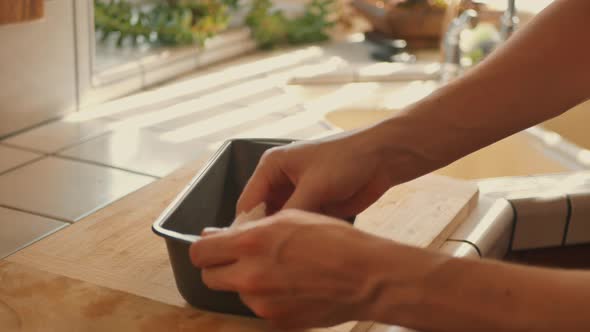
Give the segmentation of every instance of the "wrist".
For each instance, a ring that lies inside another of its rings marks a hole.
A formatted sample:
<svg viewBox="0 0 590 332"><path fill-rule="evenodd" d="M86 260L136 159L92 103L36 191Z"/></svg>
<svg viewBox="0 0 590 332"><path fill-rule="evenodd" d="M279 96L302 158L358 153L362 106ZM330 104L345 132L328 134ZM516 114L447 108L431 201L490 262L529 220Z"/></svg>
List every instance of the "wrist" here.
<svg viewBox="0 0 590 332"><path fill-rule="evenodd" d="M416 281L421 279L423 260L418 254L419 249L413 248L388 240L382 239L373 243L372 254L366 280L366 287L367 291L365 303L362 312L361 320L369 320L387 323L395 323L405 320L400 316L404 308L412 307L421 302L423 290Z"/></svg>
<svg viewBox="0 0 590 332"><path fill-rule="evenodd" d="M368 302L363 319L377 321L384 323L413 327L417 327L423 321L424 315L428 314L431 300L429 297L433 291L429 282L441 267L451 262L453 258L423 249L403 245L387 240L383 240L388 243L381 246L377 252L384 253L374 259L370 280L373 297Z"/></svg>
<svg viewBox="0 0 590 332"><path fill-rule="evenodd" d="M442 166L441 161L432 153L431 144L436 134L432 131L428 130L428 126L413 118L414 116L410 110L401 113L366 130L366 134L373 143L373 151L378 157L385 172L390 175L390 186L394 186L408 181L428 173ZM438 137L437 140L441 140L445 137Z"/></svg>

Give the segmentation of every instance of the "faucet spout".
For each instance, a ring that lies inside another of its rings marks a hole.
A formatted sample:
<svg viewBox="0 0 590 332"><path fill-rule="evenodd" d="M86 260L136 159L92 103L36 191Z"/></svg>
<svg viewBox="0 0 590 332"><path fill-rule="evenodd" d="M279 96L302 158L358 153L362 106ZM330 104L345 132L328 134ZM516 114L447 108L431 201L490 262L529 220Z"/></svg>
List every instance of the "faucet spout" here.
<svg viewBox="0 0 590 332"><path fill-rule="evenodd" d="M460 41L461 32L468 28L477 25L478 21L478 14L473 8L465 11L457 18L452 21L444 37L443 49L445 56L445 63L448 64L460 65L461 56Z"/></svg>
<svg viewBox="0 0 590 332"><path fill-rule="evenodd" d="M517 15L517 11L515 1L517 0L508 0L507 8L503 15L501 19L501 29L500 34L503 41L505 41L513 34L517 27L519 23L519 19Z"/></svg>

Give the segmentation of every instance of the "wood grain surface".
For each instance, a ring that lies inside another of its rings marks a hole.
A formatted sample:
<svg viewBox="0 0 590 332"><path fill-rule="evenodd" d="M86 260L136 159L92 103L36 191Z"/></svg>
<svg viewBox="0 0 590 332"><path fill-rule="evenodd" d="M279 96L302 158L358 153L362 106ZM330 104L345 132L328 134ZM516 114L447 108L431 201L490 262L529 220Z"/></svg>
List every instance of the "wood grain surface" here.
<svg viewBox="0 0 590 332"><path fill-rule="evenodd" d="M31 332L43 324L61 331L77 331L79 327L92 325L94 321L101 326L121 326L130 331L150 331L145 323L149 315L166 321L167 316L187 323L170 324L166 331L272 331L260 321L233 316L207 313L189 308L176 290L164 242L150 231L151 224L202 165L203 159L122 199L73 225L7 258L0 268L3 280L13 280L0 283L0 299L4 304L4 311L0 310L0 321L7 320L17 311L19 322L29 324ZM451 232L473 203L477 193L477 187L471 183L431 175L398 187L390 191L378 202L359 217L359 225L363 230L421 247L438 246L446 233ZM117 303L109 317L87 315L84 310L73 310L74 306L84 308L94 302L109 303L115 298ZM357 324L353 322L328 329L317 329L317 331L358 332L367 330L372 323ZM86 291L92 293L92 297L82 296Z"/></svg>
<svg viewBox="0 0 590 332"><path fill-rule="evenodd" d="M0 330L5 331L124 331L128 332L195 331L232 331L232 321L221 315L196 311L189 308L180 308L126 293L102 287L78 280L42 271L15 263L0 262ZM240 331L259 331L269 329L263 321L252 319L240 319Z"/></svg>
<svg viewBox="0 0 590 332"><path fill-rule="evenodd" d="M44 0L0 0L0 25L4 24L22 22L42 18L44 13Z"/></svg>
<svg viewBox="0 0 590 332"><path fill-rule="evenodd" d="M396 187L392 188L375 203L356 218L355 226L367 232L409 245L425 248L438 249L477 204L478 198L478 190L475 184L436 175L428 175Z"/></svg>

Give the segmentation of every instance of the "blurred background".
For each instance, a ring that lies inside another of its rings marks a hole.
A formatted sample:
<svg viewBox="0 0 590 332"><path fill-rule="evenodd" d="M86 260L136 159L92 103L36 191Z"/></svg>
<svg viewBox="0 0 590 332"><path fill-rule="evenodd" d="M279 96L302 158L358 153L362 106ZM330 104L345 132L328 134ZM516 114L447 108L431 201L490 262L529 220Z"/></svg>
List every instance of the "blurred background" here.
<svg viewBox="0 0 590 332"><path fill-rule="evenodd" d="M83 108L144 89L214 63L252 53L256 48L265 49L320 42L349 35L354 32L376 31L373 36L401 40L408 43L384 49L379 60L389 57L391 52L405 51L404 46L414 49L438 49L441 37L453 19L466 9L472 8L478 11L481 23L473 34L463 37L468 61L479 61L498 39L500 18L506 5L506 0L470 1L446 0L392 0L388 1L358 0L130 0L17 0L3 3L0 36L3 46L0 50L0 70L3 90L0 94L0 138ZM521 0L519 4L519 15L525 20L548 4L548 0ZM196 63L197 55L222 53ZM410 54L403 54L396 59L407 61Z"/></svg>

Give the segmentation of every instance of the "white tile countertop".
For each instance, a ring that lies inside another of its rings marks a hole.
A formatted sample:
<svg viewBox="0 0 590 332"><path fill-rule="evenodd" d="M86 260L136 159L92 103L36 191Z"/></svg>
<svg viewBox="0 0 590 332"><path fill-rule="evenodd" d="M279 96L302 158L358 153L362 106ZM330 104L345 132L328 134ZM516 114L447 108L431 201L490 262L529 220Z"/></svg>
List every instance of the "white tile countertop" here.
<svg viewBox="0 0 590 332"><path fill-rule="evenodd" d="M0 177L0 204L10 207L67 222L74 222L117 199L134 191L154 181L154 177L129 173L117 169L53 157L47 157L8 173Z"/></svg>
<svg viewBox="0 0 590 332"><path fill-rule="evenodd" d="M30 162L41 157L41 154L29 151L19 149L4 145L0 145L0 174L4 173Z"/></svg>
<svg viewBox="0 0 590 332"><path fill-rule="evenodd" d="M62 228L67 226L67 223L16 210L0 207L0 258L7 256L18 250L47 235L57 231Z"/></svg>

